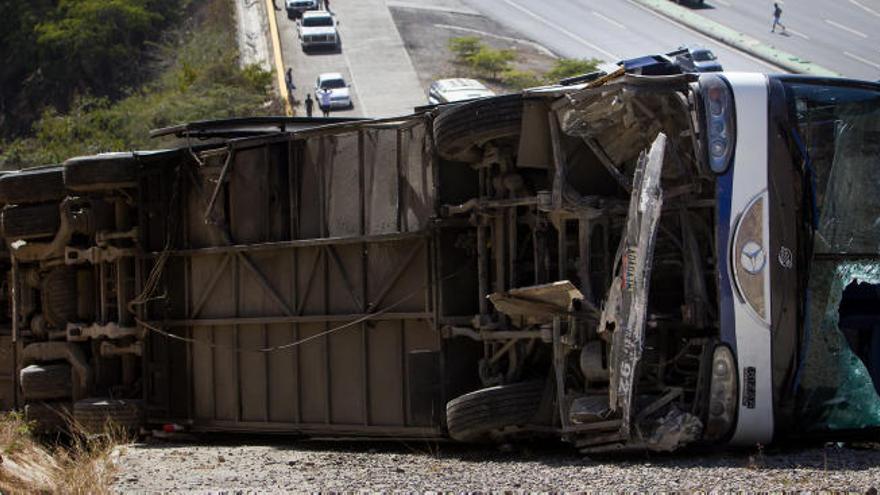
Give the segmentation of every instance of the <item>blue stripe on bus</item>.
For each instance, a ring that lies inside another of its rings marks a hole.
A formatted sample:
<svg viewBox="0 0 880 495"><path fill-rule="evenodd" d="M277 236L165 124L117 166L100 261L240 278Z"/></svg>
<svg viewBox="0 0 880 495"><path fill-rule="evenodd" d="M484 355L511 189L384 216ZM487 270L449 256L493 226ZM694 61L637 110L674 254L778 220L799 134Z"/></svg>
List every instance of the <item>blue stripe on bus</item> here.
<svg viewBox="0 0 880 495"><path fill-rule="evenodd" d="M726 172L717 177L716 183L717 221L716 225L717 247L717 262L719 277L718 291L719 307L720 333L721 341L729 345L735 356L736 350L736 336L734 306L730 268L728 261L730 249L729 244L731 240L730 235L734 165L732 162Z"/></svg>

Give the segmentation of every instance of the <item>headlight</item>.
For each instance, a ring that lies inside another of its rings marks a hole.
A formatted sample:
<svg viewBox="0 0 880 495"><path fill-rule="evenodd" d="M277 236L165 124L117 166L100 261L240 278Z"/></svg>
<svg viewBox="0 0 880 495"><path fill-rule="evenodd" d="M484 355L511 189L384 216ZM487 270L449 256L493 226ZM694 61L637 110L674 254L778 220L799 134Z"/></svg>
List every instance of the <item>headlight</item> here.
<svg viewBox="0 0 880 495"><path fill-rule="evenodd" d="M706 440L721 440L730 432L734 424L737 412L736 408L738 392L736 364L732 351L727 346L721 345L714 349L711 369L709 403L705 432Z"/></svg>
<svg viewBox="0 0 880 495"><path fill-rule="evenodd" d="M718 174L724 173L728 167L734 150L735 142L734 99L730 88L722 76L710 74L703 74L700 78L700 87L706 119L706 138L707 160L709 166L712 171Z"/></svg>

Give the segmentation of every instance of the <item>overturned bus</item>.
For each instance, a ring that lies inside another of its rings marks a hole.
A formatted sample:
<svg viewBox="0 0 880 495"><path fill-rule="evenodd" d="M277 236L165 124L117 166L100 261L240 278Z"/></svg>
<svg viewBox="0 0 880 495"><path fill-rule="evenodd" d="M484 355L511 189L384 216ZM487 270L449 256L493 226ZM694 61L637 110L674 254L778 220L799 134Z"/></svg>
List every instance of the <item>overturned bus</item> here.
<svg viewBox="0 0 880 495"><path fill-rule="evenodd" d="M130 428L178 425L190 431L274 432L316 436L451 438L462 441L505 441L526 437L560 437L586 453L633 449L672 450L688 444L762 444L792 436L845 434L880 427L880 289L880 85L856 81L747 74L642 76L619 72L587 82L422 109L412 115L385 120L255 119L195 123L156 132L179 137L180 147L158 151L102 154L0 176L9 311L2 343L2 407L23 409L47 431L66 410L85 428L97 428L108 419Z"/></svg>

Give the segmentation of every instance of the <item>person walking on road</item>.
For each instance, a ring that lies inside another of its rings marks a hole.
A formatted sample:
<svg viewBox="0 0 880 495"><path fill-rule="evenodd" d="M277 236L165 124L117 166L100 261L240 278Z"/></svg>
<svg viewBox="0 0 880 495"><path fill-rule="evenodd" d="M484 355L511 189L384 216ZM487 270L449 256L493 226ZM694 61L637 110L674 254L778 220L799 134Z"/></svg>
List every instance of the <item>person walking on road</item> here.
<svg viewBox="0 0 880 495"><path fill-rule="evenodd" d="M329 0L323 0L323 4L324 8L327 12L331 12L330 7Z"/></svg>
<svg viewBox="0 0 880 495"><path fill-rule="evenodd" d="M319 105L323 113L324 117L330 117L331 93L329 89L321 89L319 95Z"/></svg>
<svg viewBox="0 0 880 495"><path fill-rule="evenodd" d="M305 103L305 110L306 108L307 117L312 117L313 111L314 100L312 98L310 93L306 95Z"/></svg>
<svg viewBox="0 0 880 495"><path fill-rule="evenodd" d="M782 14L782 10L778 3L774 3L773 19L773 24L770 32L775 32L777 25L782 28L782 32L786 31L785 25L780 22L780 18Z"/></svg>

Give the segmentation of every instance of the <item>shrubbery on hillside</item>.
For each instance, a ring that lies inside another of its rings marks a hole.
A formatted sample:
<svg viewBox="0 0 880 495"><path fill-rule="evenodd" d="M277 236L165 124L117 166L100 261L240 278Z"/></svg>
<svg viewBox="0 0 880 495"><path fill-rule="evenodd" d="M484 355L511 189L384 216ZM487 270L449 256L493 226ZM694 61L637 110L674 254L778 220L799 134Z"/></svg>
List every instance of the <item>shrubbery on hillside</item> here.
<svg viewBox="0 0 880 495"><path fill-rule="evenodd" d="M140 88L117 100L107 97L75 96L67 112L61 112L52 107L46 108L32 126L33 135L0 146L0 167L13 168L58 162L70 156L158 146L148 136L149 130L193 120L274 113L279 111L271 90L272 75L256 66L241 68L238 63L231 0L209 0L194 9L195 23L166 34L169 41L153 48L151 55L157 60L158 76ZM123 61L127 64L139 64L138 59Z"/></svg>

